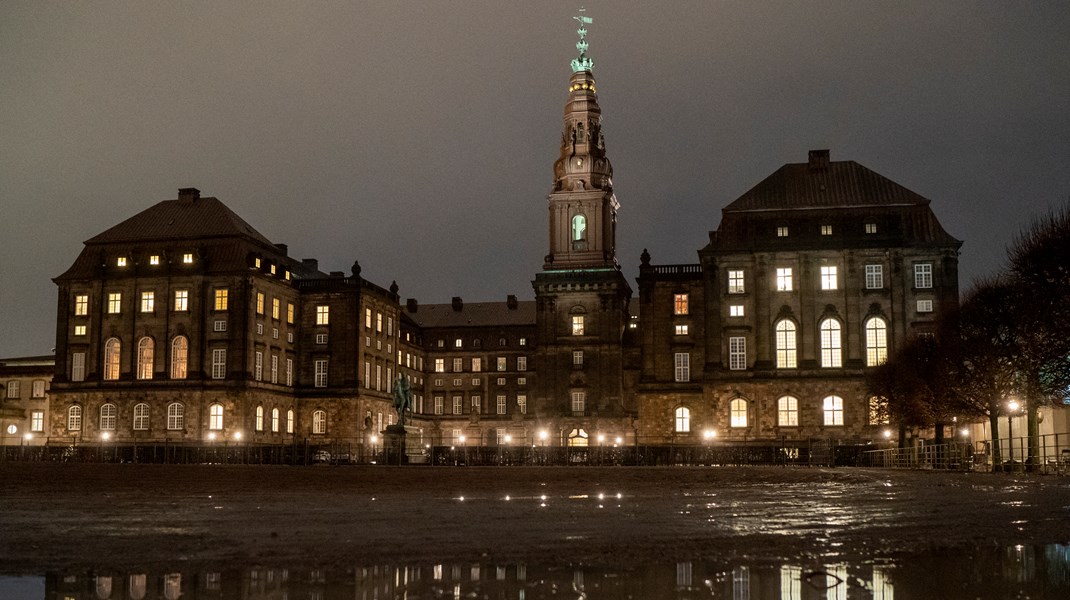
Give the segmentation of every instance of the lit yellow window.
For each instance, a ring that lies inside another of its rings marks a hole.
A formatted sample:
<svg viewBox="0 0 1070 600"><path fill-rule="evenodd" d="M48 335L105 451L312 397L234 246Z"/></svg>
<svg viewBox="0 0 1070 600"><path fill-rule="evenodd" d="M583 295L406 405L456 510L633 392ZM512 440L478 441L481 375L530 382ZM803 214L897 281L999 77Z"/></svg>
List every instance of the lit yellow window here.
<svg viewBox="0 0 1070 600"><path fill-rule="evenodd" d="M75 295L74 314L77 316L86 316L88 312L88 295Z"/></svg>
<svg viewBox="0 0 1070 600"><path fill-rule="evenodd" d="M281 301L277 298L273 298L272 305L272 318L276 320L280 319L280 311Z"/></svg>
<svg viewBox="0 0 1070 600"><path fill-rule="evenodd" d="M572 315L572 335L579 336L584 335L585 327L585 321L583 315Z"/></svg>
<svg viewBox="0 0 1070 600"><path fill-rule="evenodd" d="M185 264L192 264L193 262L193 254L191 253L184 253L182 257L182 262Z"/></svg>
<svg viewBox="0 0 1070 600"><path fill-rule="evenodd" d="M674 294L674 314L679 315L685 315L689 314L689 295L685 293L683 294Z"/></svg>
<svg viewBox="0 0 1070 600"><path fill-rule="evenodd" d="M257 291L256 298L256 314L264 314L264 304L265 298L263 293Z"/></svg>
<svg viewBox="0 0 1070 600"><path fill-rule="evenodd" d="M154 292L150 291L144 291L141 295L141 305L140 309L142 313L150 313L154 311Z"/></svg>
<svg viewBox="0 0 1070 600"><path fill-rule="evenodd" d="M159 255L151 255L149 259L150 265L159 265Z"/></svg>
<svg viewBox="0 0 1070 600"><path fill-rule="evenodd" d="M116 314L121 312L121 296L122 296L120 292L115 292L111 293L108 293L108 314Z"/></svg>
<svg viewBox="0 0 1070 600"><path fill-rule="evenodd" d="M261 268L261 259L259 258L255 258L254 260L254 264L255 268Z"/></svg>
<svg viewBox="0 0 1070 600"><path fill-rule="evenodd" d="M175 290L175 306L174 310L178 312L183 312L188 310L188 304L189 294L188 290Z"/></svg>
<svg viewBox="0 0 1070 600"><path fill-rule="evenodd" d="M316 307L316 325L329 325L329 306L321 305Z"/></svg>
<svg viewBox="0 0 1070 600"><path fill-rule="evenodd" d="M125 257L118 257L116 263L118 267L123 267L127 266L127 258Z"/></svg>
<svg viewBox="0 0 1070 600"><path fill-rule="evenodd" d="M291 303L287 303L287 323L292 324L294 323L294 305Z"/></svg>
<svg viewBox="0 0 1070 600"><path fill-rule="evenodd" d="M224 288L214 290L214 309L217 311L228 311L228 289Z"/></svg>

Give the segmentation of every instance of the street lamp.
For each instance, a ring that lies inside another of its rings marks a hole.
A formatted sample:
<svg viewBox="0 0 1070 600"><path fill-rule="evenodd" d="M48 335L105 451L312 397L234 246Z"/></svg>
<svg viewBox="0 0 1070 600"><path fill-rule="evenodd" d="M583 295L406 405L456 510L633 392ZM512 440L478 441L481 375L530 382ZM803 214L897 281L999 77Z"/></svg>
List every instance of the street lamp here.
<svg viewBox="0 0 1070 600"><path fill-rule="evenodd" d="M1013 464L1013 414L1018 411L1021 406L1019 402L1015 400L1010 400L1007 405L1008 409L1008 463Z"/></svg>

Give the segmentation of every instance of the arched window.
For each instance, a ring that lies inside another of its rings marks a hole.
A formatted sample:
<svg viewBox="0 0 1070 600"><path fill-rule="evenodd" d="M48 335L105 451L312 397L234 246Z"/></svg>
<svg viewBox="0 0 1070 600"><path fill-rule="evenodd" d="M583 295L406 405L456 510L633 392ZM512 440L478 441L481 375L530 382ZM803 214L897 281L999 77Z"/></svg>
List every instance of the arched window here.
<svg viewBox="0 0 1070 600"><path fill-rule="evenodd" d="M286 433L290 434L294 434L295 422L295 415L293 409L288 409L286 417Z"/></svg>
<svg viewBox="0 0 1070 600"><path fill-rule="evenodd" d="M278 408L273 408L271 412L271 431L275 433L279 433L280 421L280 412Z"/></svg>
<svg viewBox="0 0 1070 600"><path fill-rule="evenodd" d="M223 430L223 416L224 412L221 404L216 403L209 406L209 421L208 428L211 430Z"/></svg>
<svg viewBox="0 0 1070 600"><path fill-rule="evenodd" d="M585 429L580 428L578 429L572 429L567 436L567 445L571 447L587 447L589 444L589 437Z"/></svg>
<svg viewBox="0 0 1070 600"><path fill-rule="evenodd" d="M778 399L778 418L777 422L778 426L787 427L795 427L799 425L798 418L798 402L797 398L790 396L785 396Z"/></svg>
<svg viewBox="0 0 1070 600"><path fill-rule="evenodd" d="M82 428L82 407L78 405L74 405L69 408L68 413L68 430L73 431L80 431Z"/></svg>
<svg viewBox="0 0 1070 600"><path fill-rule="evenodd" d="M108 600L112 597L113 587L112 577L108 576L95 576L95 587L96 597L100 600Z"/></svg>
<svg viewBox="0 0 1070 600"><path fill-rule="evenodd" d="M317 410L313 412L313 425L312 434L326 434L326 413L322 410Z"/></svg>
<svg viewBox="0 0 1070 600"><path fill-rule="evenodd" d="M839 322L832 318L824 319L820 324L821 366L827 368L835 368L842 367L841 334L841 327Z"/></svg>
<svg viewBox="0 0 1070 600"><path fill-rule="evenodd" d="M137 370L137 378L143 380L152 379L154 366L154 342L152 338L144 337L138 341Z"/></svg>
<svg viewBox="0 0 1070 600"><path fill-rule="evenodd" d="M114 431L116 427L116 416L117 412L116 405L111 403L104 403L100 409L100 416L99 429L103 431Z"/></svg>
<svg viewBox="0 0 1070 600"><path fill-rule="evenodd" d="M105 342L104 365L103 376L105 380L119 380L120 365L121 343L119 339L115 338L110 338Z"/></svg>
<svg viewBox="0 0 1070 600"><path fill-rule="evenodd" d="M133 430L138 431L143 431L149 429L149 419L150 409L148 403L139 403L134 406L133 413Z"/></svg>
<svg viewBox="0 0 1070 600"><path fill-rule="evenodd" d="M690 409L686 407L679 407L675 409L675 432L680 433L686 433L690 432Z"/></svg>
<svg viewBox="0 0 1070 600"><path fill-rule="evenodd" d="M840 426L844 425L844 411L843 398L833 395L823 399L824 426Z"/></svg>
<svg viewBox="0 0 1070 600"><path fill-rule="evenodd" d="M730 421L731 427L738 428L748 427L748 408L747 401L741 398L736 398L730 402Z"/></svg>
<svg viewBox="0 0 1070 600"><path fill-rule="evenodd" d="M145 598L147 590L147 578L145 574L134 574L129 576L128 594L131 600L142 600Z"/></svg>
<svg viewBox="0 0 1070 600"><path fill-rule="evenodd" d="M572 241L581 241L586 240L587 221L585 215L580 214L573 216L571 229L572 235Z"/></svg>
<svg viewBox="0 0 1070 600"><path fill-rule="evenodd" d="M184 429L184 405L180 403L176 402L168 405L167 410L167 430L179 430Z"/></svg>
<svg viewBox="0 0 1070 600"><path fill-rule="evenodd" d="M187 377L188 353L188 339L181 335L175 337L172 342L171 365L171 379L184 379Z"/></svg>
<svg viewBox="0 0 1070 600"><path fill-rule="evenodd" d="M884 319L880 317L873 317L867 321L865 326L866 352L866 362L867 366L877 366L887 361L887 325Z"/></svg>
<svg viewBox="0 0 1070 600"><path fill-rule="evenodd" d="M782 319L776 323L775 330L776 368L797 368L796 326L794 322L788 319Z"/></svg>
<svg viewBox="0 0 1070 600"><path fill-rule="evenodd" d="M264 407L261 405L257 405L255 412L255 418L254 429L259 432L263 431L264 423Z"/></svg>

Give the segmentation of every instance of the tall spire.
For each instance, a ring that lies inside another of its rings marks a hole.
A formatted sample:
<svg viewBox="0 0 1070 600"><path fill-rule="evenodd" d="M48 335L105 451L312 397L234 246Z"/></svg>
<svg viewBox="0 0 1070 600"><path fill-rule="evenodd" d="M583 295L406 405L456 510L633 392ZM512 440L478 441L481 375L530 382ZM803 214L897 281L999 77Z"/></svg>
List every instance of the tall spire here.
<svg viewBox="0 0 1070 600"><path fill-rule="evenodd" d="M615 249L616 212L619 205L613 192L611 164L607 156L602 130L602 119L592 72L593 61L587 56L586 25L593 21L582 13L573 18L580 23L580 39L576 46L580 53L572 62L573 69L568 88L568 97L564 110L560 154L554 165L554 181L549 200L551 212L550 232L551 244L544 267L550 269L603 268L616 266Z"/></svg>
<svg viewBox="0 0 1070 600"><path fill-rule="evenodd" d="M588 47L588 43L585 38L587 33L586 25L592 24L593 19L584 15L586 9L582 7L579 10L579 15L573 17L580 25L578 30L579 40L576 44L576 47L579 52L579 56L571 61L571 65L574 73L584 71L591 71L593 68L593 60L586 56L586 52Z"/></svg>

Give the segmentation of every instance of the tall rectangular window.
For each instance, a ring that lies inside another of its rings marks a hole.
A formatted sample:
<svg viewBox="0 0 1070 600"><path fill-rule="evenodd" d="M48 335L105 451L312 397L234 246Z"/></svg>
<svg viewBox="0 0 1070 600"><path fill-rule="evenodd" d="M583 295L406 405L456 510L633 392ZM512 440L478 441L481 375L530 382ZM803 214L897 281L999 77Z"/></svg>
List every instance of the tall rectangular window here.
<svg viewBox="0 0 1070 600"><path fill-rule="evenodd" d="M219 311L228 311L228 297L229 293L227 288L219 288L214 290L214 310Z"/></svg>
<svg viewBox="0 0 1070 600"><path fill-rule="evenodd" d="M689 295L685 293L681 294L674 294L673 299L674 302L673 307L673 311L675 315L689 315Z"/></svg>
<svg viewBox="0 0 1070 600"><path fill-rule="evenodd" d="M378 364L375 367L376 374L375 377L376 382L375 389L378 390L382 390L382 365Z"/></svg>
<svg viewBox="0 0 1070 600"><path fill-rule="evenodd" d="M517 356L517 371L527 371L527 356Z"/></svg>
<svg viewBox="0 0 1070 600"><path fill-rule="evenodd" d="M278 298L273 298L272 303L272 319L276 320L280 319L281 305L281 300Z"/></svg>
<svg viewBox="0 0 1070 600"><path fill-rule="evenodd" d="M827 396L823 401L824 426L840 426L844 425L844 412L843 399L838 396Z"/></svg>
<svg viewBox="0 0 1070 600"><path fill-rule="evenodd" d="M442 415L444 412L444 396L436 395L434 398L434 415Z"/></svg>
<svg viewBox="0 0 1070 600"><path fill-rule="evenodd" d="M454 358L452 368L453 366L453 372L463 372L463 358Z"/></svg>
<svg viewBox="0 0 1070 600"><path fill-rule="evenodd" d="M517 395L517 403L518 409L521 414L527 414L527 398L525 394Z"/></svg>
<svg viewBox="0 0 1070 600"><path fill-rule="evenodd" d="M175 302L174 309L177 312L184 312L188 310L189 290L175 290L174 295Z"/></svg>
<svg viewBox="0 0 1070 600"><path fill-rule="evenodd" d="M728 284L728 294L741 294L745 292L744 279L744 271L741 269L737 270L728 270L727 274Z"/></svg>
<svg viewBox="0 0 1070 600"><path fill-rule="evenodd" d="M458 415L463 414L463 397L459 395L452 396L453 414Z"/></svg>
<svg viewBox="0 0 1070 600"><path fill-rule="evenodd" d="M86 316L88 313L88 295L83 294L79 294L74 296L74 312L75 316Z"/></svg>
<svg viewBox="0 0 1070 600"><path fill-rule="evenodd" d="M273 354L271 357L271 378L270 376L271 383L276 384L278 383L278 356Z"/></svg>
<svg viewBox="0 0 1070 600"><path fill-rule="evenodd" d="M262 380L263 362L263 351L256 351L255 354L254 375L254 379L258 381Z"/></svg>
<svg viewBox="0 0 1070 600"><path fill-rule="evenodd" d="M108 302L108 308L107 312L110 314L117 314L121 312L121 292L111 292L107 294Z"/></svg>
<svg viewBox="0 0 1070 600"><path fill-rule="evenodd" d="M914 265L915 288L924 289L932 288L933 283L932 276L932 263L920 263Z"/></svg>
<svg viewBox="0 0 1070 600"><path fill-rule="evenodd" d="M37 433L43 432L44 412L39 410L31 411L30 431Z"/></svg>
<svg viewBox="0 0 1070 600"><path fill-rule="evenodd" d="M383 329L383 314L377 310L376 315L376 332L382 333Z"/></svg>
<svg viewBox="0 0 1070 600"><path fill-rule="evenodd" d="M20 381L16 380L11 380L7 382L6 391L6 397L9 399L18 399L21 398Z"/></svg>
<svg viewBox="0 0 1070 600"><path fill-rule="evenodd" d="M435 366L434 371L437 373L441 373L445 372L445 358L437 358L433 360L435 361Z"/></svg>
<svg viewBox="0 0 1070 600"><path fill-rule="evenodd" d="M496 395L496 414L501 415L506 414L506 407L507 399L506 395Z"/></svg>
<svg viewBox="0 0 1070 600"><path fill-rule="evenodd" d="M293 387L293 360L287 357L286 364L286 385Z"/></svg>
<svg viewBox="0 0 1070 600"><path fill-rule="evenodd" d="M785 396L778 399L778 417L777 422L778 426L787 427L798 427L798 402L797 398L789 396Z"/></svg>
<svg viewBox="0 0 1070 600"><path fill-rule="evenodd" d="M776 268L776 290L783 292L793 290L792 273L792 268Z"/></svg>
<svg viewBox="0 0 1070 600"><path fill-rule="evenodd" d="M372 310L369 308L365 308L365 328L369 330L372 326Z"/></svg>
<svg viewBox="0 0 1070 600"><path fill-rule="evenodd" d="M287 302L287 315L286 320L288 324L293 324L295 319L295 311L294 304Z"/></svg>
<svg viewBox="0 0 1070 600"><path fill-rule="evenodd" d="M501 372L507 370L507 357L499 356L496 360L496 365L497 371Z"/></svg>
<svg viewBox="0 0 1070 600"><path fill-rule="evenodd" d="M480 372L482 365L481 358L477 357L473 357L471 360L471 368L472 372Z"/></svg>
<svg viewBox="0 0 1070 600"><path fill-rule="evenodd" d="M84 381L85 375L85 360L86 354L83 352L76 352L71 354L71 380L75 382Z"/></svg>
<svg viewBox="0 0 1070 600"><path fill-rule="evenodd" d="M571 334L575 336L582 336L585 332L585 322L584 315L573 315L571 318Z"/></svg>
<svg viewBox="0 0 1070 600"><path fill-rule="evenodd" d="M867 264L865 267L865 285L866 289L883 289L883 266L878 264Z"/></svg>
<svg viewBox="0 0 1070 600"><path fill-rule="evenodd" d="M674 380L677 382L687 382L690 380L689 365L690 353L674 353Z"/></svg>
<svg viewBox="0 0 1070 600"><path fill-rule="evenodd" d="M746 337L729 337L729 368L732 370L745 370L747 362L746 349Z"/></svg>
<svg viewBox="0 0 1070 600"><path fill-rule="evenodd" d="M212 350L212 379L224 379L226 375L226 349L217 348Z"/></svg>
<svg viewBox="0 0 1070 600"><path fill-rule="evenodd" d="M265 310L265 296L263 292L256 292L256 314L263 315Z"/></svg>
<svg viewBox="0 0 1070 600"><path fill-rule="evenodd" d="M571 409L574 414L583 414L586 409L586 392L581 390L571 391Z"/></svg>
<svg viewBox="0 0 1070 600"><path fill-rule="evenodd" d="M837 270L837 266L820 266L820 279L821 289L826 290L834 290L838 289Z"/></svg>
<svg viewBox="0 0 1070 600"><path fill-rule="evenodd" d="M314 386L318 388L327 387L328 375L328 359L318 359L314 361Z"/></svg>
<svg viewBox="0 0 1070 600"><path fill-rule="evenodd" d="M584 355L582 350L574 350L573 353L573 365L579 367L583 366L584 359Z"/></svg>
<svg viewBox="0 0 1070 600"><path fill-rule="evenodd" d="M316 325L329 325L329 306L323 305L316 305Z"/></svg>
<svg viewBox="0 0 1070 600"><path fill-rule="evenodd" d="M44 398L45 394L45 380L35 380L32 382L31 393L31 398Z"/></svg>
<svg viewBox="0 0 1070 600"><path fill-rule="evenodd" d="M141 301L140 312L145 313L152 313L154 310L154 291L143 291L141 294Z"/></svg>

